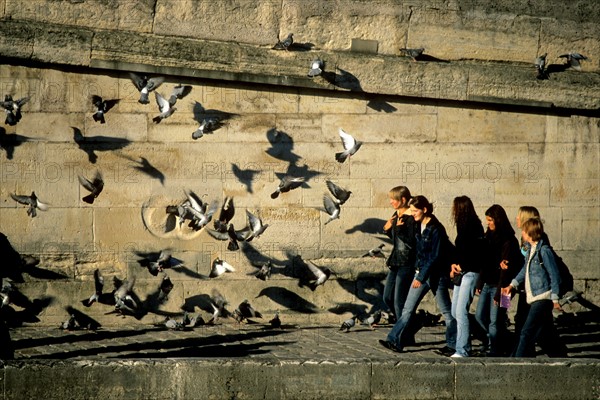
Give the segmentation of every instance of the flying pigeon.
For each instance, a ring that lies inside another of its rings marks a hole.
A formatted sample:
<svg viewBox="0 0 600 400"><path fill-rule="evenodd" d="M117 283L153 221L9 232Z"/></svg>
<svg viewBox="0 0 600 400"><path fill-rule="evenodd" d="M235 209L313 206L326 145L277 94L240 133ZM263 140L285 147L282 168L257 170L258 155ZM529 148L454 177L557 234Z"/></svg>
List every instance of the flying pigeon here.
<svg viewBox="0 0 600 400"><path fill-rule="evenodd" d="M91 98L92 104L95 106L96 110L93 116L94 121L99 122L103 125L105 122L105 114L119 102L119 99L105 100L101 97L97 95L92 95Z"/></svg>
<svg viewBox="0 0 600 400"><path fill-rule="evenodd" d="M164 303L168 298L169 293L171 292L174 287L174 286L167 274L164 274L160 287L159 286L158 303L160 304Z"/></svg>
<svg viewBox="0 0 600 400"><path fill-rule="evenodd" d="M192 134L192 138L195 140L201 138L204 134L208 134L212 133L222 127L225 124L218 118L206 118L201 121L200 126Z"/></svg>
<svg viewBox="0 0 600 400"><path fill-rule="evenodd" d="M277 329L281 328L281 320L279 315L279 311L276 311L275 315L274 316L269 322L270 326L274 329Z"/></svg>
<svg viewBox="0 0 600 400"><path fill-rule="evenodd" d="M344 189L340 187L328 179L326 182L327 187L332 195L334 196L334 199L340 206L344 204L349 198L352 193L352 192Z"/></svg>
<svg viewBox="0 0 600 400"><path fill-rule="evenodd" d="M247 274L252 275L261 280L265 281L271 278L272 265L271 261L266 261L268 262L261 264L263 265L252 265L257 269L253 272Z"/></svg>
<svg viewBox="0 0 600 400"><path fill-rule="evenodd" d="M343 146L345 150L343 152L339 152L335 154L335 158L338 162L342 163L349 157L357 152L361 146L363 142L355 140L350 134L348 134L340 128L339 131L339 135L341 138Z"/></svg>
<svg viewBox="0 0 600 400"><path fill-rule="evenodd" d="M211 268L211 270L209 276L210 278L214 278L219 276L227 272L235 272L235 268L231 265L225 261L220 259L218 256L213 262Z"/></svg>
<svg viewBox="0 0 600 400"><path fill-rule="evenodd" d="M253 318L262 318L262 314L254 309L251 305L248 300L244 300L243 302L239 304L238 308L234 312L234 318L239 322Z"/></svg>
<svg viewBox="0 0 600 400"><path fill-rule="evenodd" d="M363 255L361 256L364 257L369 257L384 258L385 256L382 250L385 245L384 244L380 244L378 247L371 249L366 253Z"/></svg>
<svg viewBox="0 0 600 400"><path fill-rule="evenodd" d="M547 53L544 53L544 54L537 57L534 63L538 76L537 74L537 79L545 79L547 78L547 74L545 70Z"/></svg>
<svg viewBox="0 0 600 400"><path fill-rule="evenodd" d="M326 267L320 268L310 261L305 265L307 265L310 273L313 279L309 279L309 286L313 291L319 286L324 284L329 278L332 272L329 268Z"/></svg>
<svg viewBox="0 0 600 400"><path fill-rule="evenodd" d="M217 231L222 232L226 232L229 223L233 218L235 214L235 209L232 197L226 197L223 202L219 215L218 219L214 220L214 226Z"/></svg>
<svg viewBox="0 0 600 400"><path fill-rule="evenodd" d="M162 120L171 116L177 109L159 93L155 91L155 96L156 100L160 113L159 115L153 118L153 122L159 124Z"/></svg>
<svg viewBox="0 0 600 400"><path fill-rule="evenodd" d="M104 182L100 171L97 171L92 181L89 180L82 175L78 175L79 182L86 190L90 192L90 194L82 198L83 201L89 204L93 204L95 198L97 198L102 191L104 186Z"/></svg>
<svg viewBox="0 0 600 400"><path fill-rule="evenodd" d="M104 283L104 279L99 270L100 269L95 269L94 274L94 281L95 291L89 299L82 301L83 305L89 308L94 302L98 301L103 292Z"/></svg>
<svg viewBox="0 0 600 400"><path fill-rule="evenodd" d="M276 44L274 45L272 49L277 50L289 50L289 48L293 43L293 33L289 33L287 37L282 41L280 39L278 35L278 40Z"/></svg>
<svg viewBox="0 0 600 400"><path fill-rule="evenodd" d="M5 123L8 125L13 126L17 124L22 118L21 109L22 106L29 101L30 97L25 97L15 101L11 95L5 95L5 101L0 103L5 110L6 116Z"/></svg>
<svg viewBox="0 0 600 400"><path fill-rule="evenodd" d="M248 225L250 231L249 235L244 240L250 242L253 238L257 238L261 236L269 225L267 224L263 224L262 219L256 216L247 210L246 210Z"/></svg>
<svg viewBox="0 0 600 400"><path fill-rule="evenodd" d="M167 250L163 250L158 253L150 253L136 252L136 256L137 255L143 258L137 261L141 266L146 267L153 276L157 276L159 272L161 272L165 269L171 268L177 266L179 266L183 264L181 260L172 257L171 252Z"/></svg>
<svg viewBox="0 0 600 400"><path fill-rule="evenodd" d="M224 232L218 230L208 229L207 228L207 232L215 239L224 241L229 240L227 248L230 251L234 251L239 250L239 246L238 241L243 241L247 239L250 233L249 226L240 231L236 231L233 224L229 224Z"/></svg>
<svg viewBox="0 0 600 400"><path fill-rule="evenodd" d="M353 316L352 318L345 320L342 324L340 328L340 331L344 331L349 332L351 328L355 326L357 318Z"/></svg>
<svg viewBox="0 0 600 400"><path fill-rule="evenodd" d="M192 86L188 85L184 85L178 84L173 89L173 91L170 96L168 101L171 106L175 105L177 101L188 95L191 91L192 90Z"/></svg>
<svg viewBox="0 0 600 400"><path fill-rule="evenodd" d="M276 191L271 194L271 199L276 199L280 193L285 193L290 191L301 186L304 182L304 178L300 177L293 177L285 175L281 180Z"/></svg>
<svg viewBox="0 0 600 400"><path fill-rule="evenodd" d="M564 54L559 56L559 58L566 58L567 63L573 68L577 70L581 70L581 61L583 60L587 60L589 59L585 56L581 54L576 52L571 52L573 53Z"/></svg>
<svg viewBox="0 0 600 400"><path fill-rule="evenodd" d="M180 213L181 218L180 223L181 224L184 218L189 214L191 220L190 226L196 230L200 229L207 225L212 220L212 215L216 212L218 205L214 201L209 208L208 203L202 202L200 198L193 192L185 189L184 191L188 200L181 205L185 210L182 216Z"/></svg>
<svg viewBox="0 0 600 400"><path fill-rule="evenodd" d="M381 320L382 316L381 310L377 310L370 316L362 321L364 325L368 325L370 329L374 329L373 326L378 324Z"/></svg>
<svg viewBox="0 0 600 400"><path fill-rule="evenodd" d="M141 76L134 73L130 73L130 77L136 87L140 92L140 96L139 103L146 104L150 103L148 96L149 92L154 90L161 85L164 81L164 77L155 77L149 78L146 76Z"/></svg>
<svg viewBox="0 0 600 400"><path fill-rule="evenodd" d="M324 195L323 199L325 211L329 216L329 218L325 223L325 225L329 223L334 220L339 218L341 209L339 203L333 200L330 196L326 195Z"/></svg>
<svg viewBox="0 0 600 400"><path fill-rule="evenodd" d="M311 62L310 67L308 74L309 77L313 78L313 77L321 75L324 69L324 62L320 59L316 59Z"/></svg>
<svg viewBox="0 0 600 400"><path fill-rule="evenodd" d="M120 281L117 278L113 278L116 288L114 292L115 310L121 313L125 312L125 311L130 313L135 314L138 307L135 301L131 295L133 287L135 283L135 277L131 278L133 279Z"/></svg>
<svg viewBox="0 0 600 400"><path fill-rule="evenodd" d="M27 215L31 216L33 219L37 214L36 210L38 209L42 211L48 211L48 205L41 202L37 197L33 190L30 196L11 194L12 199L22 204L30 206L27 211Z"/></svg>
<svg viewBox="0 0 600 400"><path fill-rule="evenodd" d="M401 48L400 51L405 55L409 57L414 61L417 61L417 58L422 55L425 49L423 48L412 48L414 49L408 48Z"/></svg>

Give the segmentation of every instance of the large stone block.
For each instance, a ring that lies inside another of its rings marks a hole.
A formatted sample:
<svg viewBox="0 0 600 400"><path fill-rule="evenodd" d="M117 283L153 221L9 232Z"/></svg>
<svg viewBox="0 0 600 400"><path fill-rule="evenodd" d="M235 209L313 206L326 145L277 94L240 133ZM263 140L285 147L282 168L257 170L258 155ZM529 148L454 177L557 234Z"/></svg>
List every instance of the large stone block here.
<svg viewBox="0 0 600 400"><path fill-rule="evenodd" d="M542 115L537 115L474 109L458 109L439 107L437 114L437 140L441 142L489 142L496 143L543 142L545 138L545 127L546 117Z"/></svg>
<svg viewBox="0 0 600 400"><path fill-rule="evenodd" d="M550 143L570 143L568 144L590 143L594 144L600 142L600 119L597 118L574 115L567 117L549 115L547 118L546 128L547 130L546 141Z"/></svg>
<svg viewBox="0 0 600 400"><path fill-rule="evenodd" d="M371 375L371 399L386 399L395 396L399 393L408 398L427 399L454 399L455 366L449 361L445 360L441 361L429 359L425 360L409 360L382 362L373 363ZM401 380L397 377L401 375Z"/></svg>
<svg viewBox="0 0 600 400"><path fill-rule="evenodd" d="M544 178L534 178L530 180L515 181L513 178L499 180L494 185L494 201L499 204L534 204L538 207L542 207L549 206L549 198L550 184L548 179Z"/></svg>
<svg viewBox="0 0 600 400"><path fill-rule="evenodd" d="M34 30L23 26L23 25L18 22L3 20L0 24L0 28L5 31L13 32L15 34L9 35L0 35L0 45L3 54L10 54L16 57L27 59L32 56L34 49L34 39L35 35Z"/></svg>
<svg viewBox="0 0 600 400"><path fill-rule="evenodd" d="M590 399L597 396L598 366L594 363L580 363L573 365L567 362L547 361L549 362L522 360L517 367L514 363L489 360L482 365L458 362L456 366L456 397L463 399L489 399L508 396L517 399L563 399L566 392L570 398ZM589 381L589 385L575 384L574 379L580 380L584 375ZM501 382L511 382L510 386L499 384Z"/></svg>
<svg viewBox="0 0 600 400"><path fill-rule="evenodd" d="M6 6L6 14L15 19L33 20L47 22L62 25L75 25L92 28L128 30L147 32L151 31L154 15L152 2L145 0L133 3L116 1L107 2L95 0L91 4L71 3L60 4L53 1L39 0L25 4L20 3L14 0L8 0Z"/></svg>
<svg viewBox="0 0 600 400"><path fill-rule="evenodd" d="M476 11L460 11L456 12L445 9L416 8L410 19L407 47L412 48L424 47L427 54L443 60L454 60L469 59L529 62L532 54L536 53L538 43L540 27L540 19L524 15L504 14L487 15ZM441 37L445 38L441 47L439 41Z"/></svg>
<svg viewBox="0 0 600 400"><path fill-rule="evenodd" d="M331 95L327 95L323 92L313 92L309 91L305 93L303 91L300 96L299 109L299 113L326 114L364 114L366 111L366 103L362 98L344 93L334 93Z"/></svg>
<svg viewBox="0 0 600 400"><path fill-rule="evenodd" d="M564 261L568 266L575 279L583 279L596 280L600 279L600 271L597 266L600 259L600 251L596 250L587 250L583 251L579 250L563 250L556 252ZM575 283L576 289L581 290L586 289Z"/></svg>
<svg viewBox="0 0 600 400"><path fill-rule="evenodd" d="M572 178L567 180L551 180L550 191L550 205L555 206L566 206L570 207L577 206L581 206L585 207L598 205L599 187L597 183L599 179L586 179Z"/></svg>
<svg viewBox="0 0 600 400"><path fill-rule="evenodd" d="M176 35L204 39L257 44L258 45L274 45L277 39L278 31L277 24L281 15L281 3L270 1L264 1L257 4L250 2L231 1L215 3L199 0L190 0L174 2L162 1L157 1L153 29L154 33L161 35ZM202 23L198 24L199 19Z"/></svg>
<svg viewBox="0 0 600 400"><path fill-rule="evenodd" d="M599 249L600 245L600 220L596 219L589 219L585 220L581 220L563 221L562 226L563 234L562 247L566 250L572 250Z"/></svg>
<svg viewBox="0 0 600 400"><path fill-rule="evenodd" d="M16 127L16 133L29 139L41 139L47 141L57 141L64 142L73 140L73 132L70 127L83 126L85 116L81 113L27 113Z"/></svg>
<svg viewBox="0 0 600 400"><path fill-rule="evenodd" d="M535 171L537 168L539 177L547 177L553 180L584 179L597 179L600 175L600 171L597 167L600 156L600 145L597 143L588 143L568 144L564 143L550 144L544 143L530 146L530 150L528 170Z"/></svg>

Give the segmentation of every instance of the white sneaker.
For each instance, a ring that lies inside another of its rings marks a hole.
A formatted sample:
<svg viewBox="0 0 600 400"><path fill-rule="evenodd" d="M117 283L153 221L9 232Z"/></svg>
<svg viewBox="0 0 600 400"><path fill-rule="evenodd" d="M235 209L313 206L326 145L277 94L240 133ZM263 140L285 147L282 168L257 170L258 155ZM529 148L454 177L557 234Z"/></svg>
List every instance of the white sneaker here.
<svg viewBox="0 0 600 400"><path fill-rule="evenodd" d="M454 358L462 358L465 356L463 356L458 353L455 353L449 357Z"/></svg>

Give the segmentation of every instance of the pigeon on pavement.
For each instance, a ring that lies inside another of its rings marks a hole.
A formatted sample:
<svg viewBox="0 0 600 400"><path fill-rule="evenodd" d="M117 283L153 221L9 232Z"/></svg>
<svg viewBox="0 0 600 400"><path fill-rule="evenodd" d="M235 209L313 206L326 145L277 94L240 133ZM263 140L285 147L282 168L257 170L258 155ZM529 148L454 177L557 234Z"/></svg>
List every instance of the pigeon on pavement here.
<svg viewBox="0 0 600 400"><path fill-rule="evenodd" d="M218 256L213 262L211 268L211 270L209 276L211 278L215 278L227 272L235 272L235 268L231 265L225 261L220 259Z"/></svg>
<svg viewBox="0 0 600 400"><path fill-rule="evenodd" d="M100 269L95 269L94 274L94 282L95 292L91 295L89 299L82 301L83 305L89 308L93 303L98 301L103 292L104 283L104 279L99 270Z"/></svg>
<svg viewBox="0 0 600 400"><path fill-rule="evenodd" d="M368 317L363 320L363 324L368 325L370 329L374 329L373 326L378 324L381 320L382 315L381 310L376 310L372 315Z"/></svg>
<svg viewBox="0 0 600 400"><path fill-rule="evenodd" d="M260 265L252 265L256 268L254 272L248 273L248 275L252 275L256 277L258 279L265 281L271 278L272 264L270 260Z"/></svg>
<svg viewBox="0 0 600 400"><path fill-rule="evenodd" d="M361 256L364 257L368 257L385 258L385 256L382 250L385 245L384 244L380 244L378 247L371 249L366 253Z"/></svg>
<svg viewBox="0 0 600 400"><path fill-rule="evenodd" d="M262 318L262 314L254 309L247 299L240 303L238 307L234 312L234 318L239 322L253 318Z"/></svg>
<svg viewBox="0 0 600 400"><path fill-rule="evenodd" d="M343 322L340 328L340 331L344 331L344 329L346 333L350 331L351 328L355 326L357 318L354 316L348 319Z"/></svg>
<svg viewBox="0 0 600 400"><path fill-rule="evenodd" d="M537 57L534 63L537 73L537 79L547 79L547 74L545 69L547 53L544 53L544 54Z"/></svg>

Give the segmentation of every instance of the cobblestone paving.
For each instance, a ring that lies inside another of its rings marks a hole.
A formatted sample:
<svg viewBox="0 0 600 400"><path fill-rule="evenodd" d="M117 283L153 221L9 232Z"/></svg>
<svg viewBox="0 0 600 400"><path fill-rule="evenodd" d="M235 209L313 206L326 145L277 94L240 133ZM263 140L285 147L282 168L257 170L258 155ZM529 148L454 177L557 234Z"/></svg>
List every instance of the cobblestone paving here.
<svg viewBox="0 0 600 400"><path fill-rule="evenodd" d="M285 326L281 329L273 329L261 324L238 324L234 322L211 326L203 326L193 329L178 331L155 326L119 327L103 327L94 332L85 330L67 331L49 327L29 326L11 329L11 336L15 350L15 359L64 359L177 358L193 357L210 358L260 358L322 360L398 359L410 357L442 358L434 351L444 346L444 326L424 327L417 335L417 344L406 348L402 354L392 352L378 344L378 339L384 339L391 326L379 326L372 330L367 327L357 326L347 333L340 331L338 326ZM569 348L569 358L600 358L600 321L588 321L584 324L579 324L559 328L561 336ZM478 345L479 341L474 341L474 349Z"/></svg>

